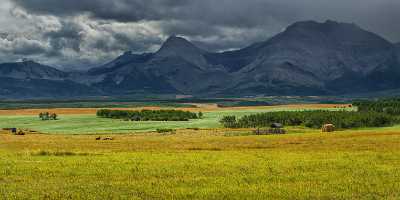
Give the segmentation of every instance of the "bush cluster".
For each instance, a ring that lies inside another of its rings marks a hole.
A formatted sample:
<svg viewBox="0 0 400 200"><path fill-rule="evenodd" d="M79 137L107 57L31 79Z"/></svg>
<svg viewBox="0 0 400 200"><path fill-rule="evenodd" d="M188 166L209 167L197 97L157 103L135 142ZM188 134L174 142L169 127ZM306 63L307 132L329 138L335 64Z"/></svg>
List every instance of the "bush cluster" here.
<svg viewBox="0 0 400 200"><path fill-rule="evenodd" d="M116 110L102 109L97 111L97 115L98 117L118 119L128 120L135 121L188 121L191 119L197 119L202 116L202 114L198 114L200 115L199 117L196 113L188 112L190 111L170 110L144 110L138 111Z"/></svg>
<svg viewBox="0 0 400 200"><path fill-rule="evenodd" d="M158 133L172 133L172 134L176 133L176 130L172 129L162 128L160 128L156 130Z"/></svg>
<svg viewBox="0 0 400 200"><path fill-rule="evenodd" d="M43 113L39 113L39 117L40 119L45 121L50 120L56 120L58 119L58 115L56 113L42 112Z"/></svg>
<svg viewBox="0 0 400 200"><path fill-rule="evenodd" d="M320 128L325 124L334 124L336 128L343 129L348 128L371 127L380 127L392 125L399 121L398 117L384 113L375 112L371 111L365 112L333 111L326 111L320 110L318 111L301 111L293 112L287 111L262 113L258 114L248 115L238 119L234 116L225 116L220 122L227 128L248 128L267 127L274 123L281 123L288 126L294 126L303 125L310 128Z"/></svg>

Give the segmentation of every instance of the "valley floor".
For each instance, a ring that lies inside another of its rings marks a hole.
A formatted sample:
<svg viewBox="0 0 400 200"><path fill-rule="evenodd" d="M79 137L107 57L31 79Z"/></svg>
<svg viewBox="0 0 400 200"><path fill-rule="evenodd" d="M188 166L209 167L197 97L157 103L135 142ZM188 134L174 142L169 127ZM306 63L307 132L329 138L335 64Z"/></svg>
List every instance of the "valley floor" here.
<svg viewBox="0 0 400 200"><path fill-rule="evenodd" d="M110 135L115 139L110 141L95 140L95 136L85 135L30 135L20 136L0 134L0 198L5 199L400 199L400 132L395 130L389 131L345 131L332 134L315 133L281 135L275 136L241 136L242 131L215 129L208 130L181 130L173 135L143 134L127 135Z"/></svg>
<svg viewBox="0 0 400 200"><path fill-rule="evenodd" d="M221 127L219 121L223 116L230 115L234 115L238 117L245 115L264 112L281 111L316 110L320 109L333 110L353 109L344 104L333 105L329 104L288 105L278 106L267 106L224 108L217 107L215 104L196 104L197 108L173 108L147 107L125 108L112 108L121 110L160 109L176 109L194 112L204 112L204 119L176 122L153 122L149 121L141 122L137 122L125 121L117 119L109 119L99 118L95 115L98 108L67 108L45 109L31 109L9 110L0 110L0 128L14 128L33 130L41 133L52 134L118 134L137 133L153 131L159 128L179 129L194 128L217 128ZM43 121L38 118L38 114L42 112L58 113L59 120L53 121Z"/></svg>
<svg viewBox="0 0 400 200"><path fill-rule="evenodd" d="M9 110L0 112L0 128L13 127L38 131L19 136L0 131L0 199L184 199L239 199L389 199L400 199L400 126L382 128L339 131L330 134L322 133L318 130L301 127L286 127L289 135L253 136L250 129L225 129L217 122L223 115L232 115L241 116L253 113L283 110L324 109L336 110L342 109L343 105L313 105L266 107L220 108L210 105L202 105L198 108L179 108L190 109L194 112L204 111L204 118L187 122L128 122L120 120L104 119L95 117L96 109ZM36 114L43 111L57 112L61 119L56 121L40 121ZM157 128L177 128L176 134L160 134L153 131ZM96 140L97 137L113 139L111 140Z"/></svg>

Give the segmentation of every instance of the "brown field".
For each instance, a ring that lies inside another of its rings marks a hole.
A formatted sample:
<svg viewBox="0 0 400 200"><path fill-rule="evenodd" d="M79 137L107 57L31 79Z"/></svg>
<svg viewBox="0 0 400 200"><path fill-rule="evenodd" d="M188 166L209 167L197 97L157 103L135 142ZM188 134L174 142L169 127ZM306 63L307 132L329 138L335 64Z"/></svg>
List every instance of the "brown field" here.
<svg viewBox="0 0 400 200"><path fill-rule="evenodd" d="M237 110L245 110L268 109L282 108L297 109L305 109L310 108L315 109L322 108L320 109L334 108L347 107L351 104L296 104L290 105L268 106L259 106L237 107L225 107L223 108L219 107L215 104L192 104L198 106L195 108L175 108L178 110L182 110L195 112L204 111L212 111ZM30 109L8 110L0 110L0 115L36 115L41 112L51 112L64 115L75 114L95 114L99 108L57 108L53 109ZM140 110L145 109L152 110L156 110L163 109L160 107L137 107L135 108L111 108L114 110Z"/></svg>

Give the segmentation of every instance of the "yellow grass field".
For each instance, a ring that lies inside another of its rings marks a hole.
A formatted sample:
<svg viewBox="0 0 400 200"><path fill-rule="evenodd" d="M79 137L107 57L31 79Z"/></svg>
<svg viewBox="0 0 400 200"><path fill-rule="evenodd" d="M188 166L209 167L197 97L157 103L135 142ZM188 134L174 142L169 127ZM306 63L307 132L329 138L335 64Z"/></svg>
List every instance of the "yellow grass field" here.
<svg viewBox="0 0 400 200"><path fill-rule="evenodd" d="M383 132L375 131L348 131L332 134L323 134L318 132L275 136L226 136L225 133L233 130L205 130L201 131L185 130L173 135L143 134L137 135L111 135L115 139L111 141L97 141L94 136L58 135L31 135L19 136L0 134L0 198L5 199L394 199L400 199L400 132L396 131Z"/></svg>

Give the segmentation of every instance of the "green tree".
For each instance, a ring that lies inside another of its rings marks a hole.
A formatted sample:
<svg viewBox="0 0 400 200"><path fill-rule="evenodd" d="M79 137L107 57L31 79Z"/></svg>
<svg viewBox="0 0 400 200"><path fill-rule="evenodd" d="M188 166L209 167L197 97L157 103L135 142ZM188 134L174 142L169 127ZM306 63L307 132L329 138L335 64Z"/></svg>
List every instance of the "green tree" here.
<svg viewBox="0 0 400 200"><path fill-rule="evenodd" d="M198 118L201 119L203 118L203 113L200 111L198 114Z"/></svg>
<svg viewBox="0 0 400 200"><path fill-rule="evenodd" d="M237 123L236 118L235 116L225 116L220 120L220 124L221 123L225 126L223 127L229 128L233 128L237 127Z"/></svg>
<svg viewBox="0 0 400 200"><path fill-rule="evenodd" d="M57 116L58 117L56 113L52 113L50 116L50 119L53 120L57 120Z"/></svg>

